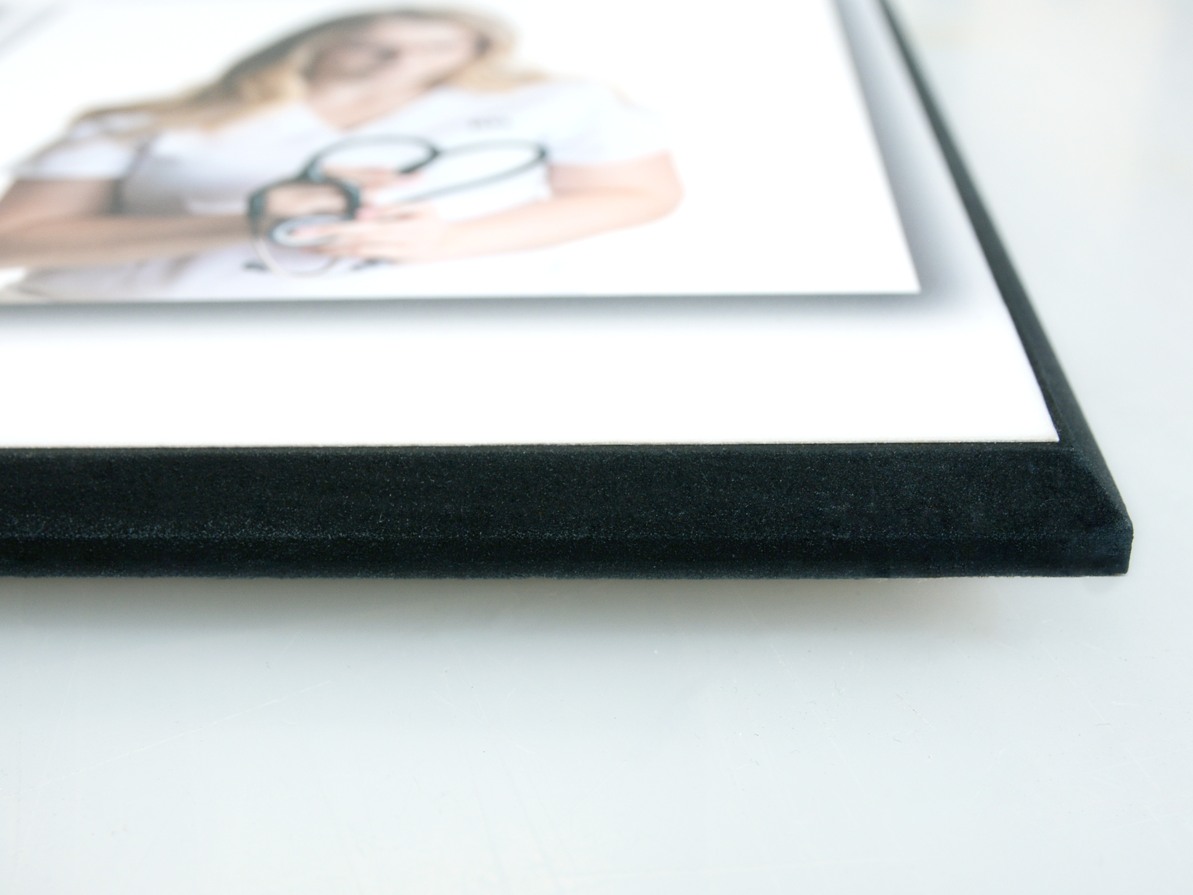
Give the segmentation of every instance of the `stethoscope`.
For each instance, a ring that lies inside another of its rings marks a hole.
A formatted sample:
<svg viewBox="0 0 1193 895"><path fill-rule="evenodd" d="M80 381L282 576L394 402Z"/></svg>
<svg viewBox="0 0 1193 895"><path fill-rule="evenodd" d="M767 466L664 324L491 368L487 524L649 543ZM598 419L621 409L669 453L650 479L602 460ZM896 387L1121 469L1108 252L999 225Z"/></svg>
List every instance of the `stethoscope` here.
<svg viewBox="0 0 1193 895"><path fill-rule="evenodd" d="M376 146L403 147L414 152L413 158L395 169L395 174L410 175L450 158L459 158L504 150L523 150L525 157L494 171L453 183L443 184L403 198L402 203L425 202L445 196L491 185L526 173L545 163L548 156L547 148L535 142L514 139L484 141L443 148L421 137L403 135L375 135L350 138L336 143L315 154L296 177L271 183L253 192L248 200L248 219L254 248L262 264L270 271L281 276L296 277L316 276L325 273L339 261L334 257L318 268L301 271L289 270L277 260L274 247L301 249L319 245L324 240L298 237L295 233L300 228L352 220L363 204L361 187L348 180L335 177L326 171L327 161L350 150ZM302 215L270 222L267 205L270 192L283 187L315 185L328 187L337 192L343 204L343 211L336 213L325 212Z"/></svg>

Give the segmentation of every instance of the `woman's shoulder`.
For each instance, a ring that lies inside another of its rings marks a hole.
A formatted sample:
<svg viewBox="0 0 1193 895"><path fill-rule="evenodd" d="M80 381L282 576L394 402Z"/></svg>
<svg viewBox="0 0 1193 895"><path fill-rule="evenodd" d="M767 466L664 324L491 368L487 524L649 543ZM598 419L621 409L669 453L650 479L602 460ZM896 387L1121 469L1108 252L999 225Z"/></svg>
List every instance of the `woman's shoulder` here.
<svg viewBox="0 0 1193 895"><path fill-rule="evenodd" d="M150 123L144 115L122 112L87 115L71 124L57 140L15 165L12 173L19 179L109 179L125 176L133 164Z"/></svg>
<svg viewBox="0 0 1193 895"><path fill-rule="evenodd" d="M505 93L503 99L483 110L484 116L506 121L535 137L548 148L552 159L559 164L595 164L623 161L665 151L669 142L660 118L656 113L633 104L613 87L599 82L579 79L559 79L524 85Z"/></svg>
<svg viewBox="0 0 1193 895"><path fill-rule="evenodd" d="M476 103L533 107L543 106L558 107L589 107L624 101L612 87L594 81L568 78L545 78L498 90L480 90L473 88L454 88L454 91Z"/></svg>
<svg viewBox="0 0 1193 895"><path fill-rule="evenodd" d="M117 111L119 112L100 112L86 115L74 121L67 129L65 138L70 141L80 141L98 139L124 139L142 135L155 129L153 116L147 112Z"/></svg>
<svg viewBox="0 0 1193 895"><path fill-rule="evenodd" d="M578 130L587 130L596 125L614 123L637 116L641 111L628 102L613 88L596 81L559 78L520 85L513 89L475 98L474 114L520 122L525 126L541 131L544 136L566 136Z"/></svg>
<svg viewBox="0 0 1193 895"><path fill-rule="evenodd" d="M531 83L517 89L526 96L536 98L546 102L586 104L599 104L611 102L625 102L613 87L597 81L574 78L554 78Z"/></svg>

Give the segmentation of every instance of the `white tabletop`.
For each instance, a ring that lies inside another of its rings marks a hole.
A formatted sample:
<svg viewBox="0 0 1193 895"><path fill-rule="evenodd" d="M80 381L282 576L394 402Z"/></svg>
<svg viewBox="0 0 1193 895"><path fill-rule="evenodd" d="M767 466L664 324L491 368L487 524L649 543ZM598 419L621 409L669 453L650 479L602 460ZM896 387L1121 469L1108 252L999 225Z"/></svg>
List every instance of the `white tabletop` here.
<svg viewBox="0 0 1193 895"><path fill-rule="evenodd" d="M1085 4L989 0L899 0L945 106L1118 481L1138 529L1133 569L1125 579L818 582L400 582L0 581L0 891L7 893L426 893L1185 892L1193 885L1193 594L1184 564L1193 525L1189 283L1193 275L1193 6L1182 0L1108 0Z"/></svg>

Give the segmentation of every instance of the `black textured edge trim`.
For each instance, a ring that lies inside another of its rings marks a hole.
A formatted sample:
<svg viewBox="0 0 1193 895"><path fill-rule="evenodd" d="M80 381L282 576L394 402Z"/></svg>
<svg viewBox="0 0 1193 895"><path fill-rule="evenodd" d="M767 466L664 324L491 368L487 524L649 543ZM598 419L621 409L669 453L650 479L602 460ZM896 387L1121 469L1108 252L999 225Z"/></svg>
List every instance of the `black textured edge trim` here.
<svg viewBox="0 0 1193 895"><path fill-rule="evenodd" d="M930 90L921 67L888 0L882 0L883 9L961 197L993 275L1011 315L1043 393L1062 443L1078 447L1126 518L1127 511L1080 407L1005 247L966 167L941 111Z"/></svg>

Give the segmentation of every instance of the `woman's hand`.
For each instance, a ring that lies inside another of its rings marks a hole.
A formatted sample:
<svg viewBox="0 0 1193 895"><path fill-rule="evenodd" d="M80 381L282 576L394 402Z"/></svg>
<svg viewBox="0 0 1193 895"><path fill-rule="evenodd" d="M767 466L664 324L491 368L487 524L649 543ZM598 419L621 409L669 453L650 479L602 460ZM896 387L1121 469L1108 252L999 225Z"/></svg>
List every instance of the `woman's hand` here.
<svg viewBox="0 0 1193 895"><path fill-rule="evenodd" d="M403 263L435 260L446 243L452 225L442 219L431 204L410 204L405 205L361 207L354 221L298 228L292 234L296 239L322 240L319 244L305 250L326 255Z"/></svg>
<svg viewBox="0 0 1193 895"><path fill-rule="evenodd" d="M332 185L304 182L293 182L273 187L265 193L264 210L266 217L275 221L317 214L345 214L347 210L347 201L342 191Z"/></svg>
<svg viewBox="0 0 1193 895"><path fill-rule="evenodd" d="M346 214L347 200L339 188L326 183L295 181L280 184L271 188L266 194L264 211L268 218L279 220L317 214ZM397 173L388 168L342 167L325 168L324 173L332 178L350 183L359 189L362 202L366 205L382 202L387 191L416 182L420 176Z"/></svg>
<svg viewBox="0 0 1193 895"><path fill-rule="evenodd" d="M405 174L386 167L338 166L333 165L323 169L324 174L338 180L349 182L360 188L363 200L367 203L373 203L379 201L385 192L396 187L406 186L421 179L422 175L418 173Z"/></svg>

